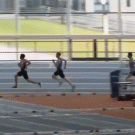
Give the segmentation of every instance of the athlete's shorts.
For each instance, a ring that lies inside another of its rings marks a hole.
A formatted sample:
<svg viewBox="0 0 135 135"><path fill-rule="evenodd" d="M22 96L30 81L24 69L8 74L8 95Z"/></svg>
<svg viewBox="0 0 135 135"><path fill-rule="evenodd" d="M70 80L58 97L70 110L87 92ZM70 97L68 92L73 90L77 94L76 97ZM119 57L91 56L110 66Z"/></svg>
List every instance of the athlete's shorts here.
<svg viewBox="0 0 135 135"><path fill-rule="evenodd" d="M132 75L135 76L135 71L133 71L129 73Z"/></svg>
<svg viewBox="0 0 135 135"><path fill-rule="evenodd" d="M62 78L65 78L65 74L64 76L63 71L64 70L60 69L54 72L55 77L56 76L58 75Z"/></svg>
<svg viewBox="0 0 135 135"><path fill-rule="evenodd" d="M27 71L23 70L20 71L16 74L19 76L23 76L25 80L26 79L27 81L28 78Z"/></svg>

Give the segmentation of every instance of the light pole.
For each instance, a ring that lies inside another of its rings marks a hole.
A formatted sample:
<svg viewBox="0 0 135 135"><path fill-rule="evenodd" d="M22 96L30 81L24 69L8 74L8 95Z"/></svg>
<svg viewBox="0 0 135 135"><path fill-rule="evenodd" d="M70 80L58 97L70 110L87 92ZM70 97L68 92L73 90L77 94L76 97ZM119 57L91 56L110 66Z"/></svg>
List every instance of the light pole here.
<svg viewBox="0 0 135 135"><path fill-rule="evenodd" d="M121 80L122 78L122 67L123 69L122 64L123 66L122 61L122 44L121 40L122 32L122 24L121 11L121 0L118 0L118 19L119 33L119 68L121 72L120 71L119 78L120 78L119 81L123 81ZM120 92L121 90L123 88L120 88Z"/></svg>
<svg viewBox="0 0 135 135"><path fill-rule="evenodd" d="M69 36L68 43L68 56L67 56L69 61L70 59L71 61L72 55L72 39L71 41L70 36L71 32L70 34L71 28L71 0L67 0L67 35Z"/></svg>
<svg viewBox="0 0 135 135"><path fill-rule="evenodd" d="M63 0L59 0L58 3L59 1L59 5L58 6L60 7L58 7L60 11L61 14L62 12L61 17L61 24L64 24L64 17L63 13L64 9L63 4Z"/></svg>
<svg viewBox="0 0 135 135"><path fill-rule="evenodd" d="M16 35L18 35L19 23L18 23L19 9L19 0L15 0L14 2L15 8L15 29ZM17 58L16 59L18 60L18 42L16 42L16 56ZM18 39L17 38L17 40L18 40Z"/></svg>
<svg viewBox="0 0 135 135"><path fill-rule="evenodd" d="M103 9L103 13L104 11L103 16L103 30L105 35L107 35L109 32L109 27L108 24L109 26L108 20L108 16L106 12L105 11L105 5L107 1L108 0L101 0L102 5ZM107 59L108 57L108 43L106 38L105 40L105 53Z"/></svg>
<svg viewBox="0 0 135 135"><path fill-rule="evenodd" d="M122 59L122 53L121 55L122 47L121 39L122 33L122 24L121 11L121 0L118 0L118 19L119 33L119 58L121 63Z"/></svg>
<svg viewBox="0 0 135 135"><path fill-rule="evenodd" d="M118 23L119 29L119 34L122 35L122 23L121 10L121 0L118 0L118 21L119 25Z"/></svg>
<svg viewBox="0 0 135 135"><path fill-rule="evenodd" d="M14 2L15 6L15 27L16 35L18 35L18 21L19 9L19 0L15 0L15 4Z"/></svg>
<svg viewBox="0 0 135 135"><path fill-rule="evenodd" d="M67 0L67 34L70 35L70 31L71 21L71 0Z"/></svg>
<svg viewBox="0 0 135 135"><path fill-rule="evenodd" d="M108 26L109 28L108 23L109 25L108 20L108 16L106 12L105 11L105 5L107 1L108 0L101 0L101 2L103 9L102 11L104 12L103 15L103 28L104 34L108 34L109 32L108 28L109 30Z"/></svg>

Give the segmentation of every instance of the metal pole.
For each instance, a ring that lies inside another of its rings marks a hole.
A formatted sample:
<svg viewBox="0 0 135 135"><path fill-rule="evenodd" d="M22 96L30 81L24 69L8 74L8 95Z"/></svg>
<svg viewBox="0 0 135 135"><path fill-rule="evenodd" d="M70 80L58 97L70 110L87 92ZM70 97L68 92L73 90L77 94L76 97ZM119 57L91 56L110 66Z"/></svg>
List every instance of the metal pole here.
<svg viewBox="0 0 135 135"><path fill-rule="evenodd" d="M15 0L15 4L14 2L15 6L15 27L16 35L18 35L18 21L19 9L19 0Z"/></svg>
<svg viewBox="0 0 135 135"><path fill-rule="evenodd" d="M94 59L98 58L97 57L97 40L95 39L93 40L94 46L93 44L94 48L93 47L94 50Z"/></svg>
<svg viewBox="0 0 135 135"><path fill-rule="evenodd" d="M109 34L109 28L108 15L104 13L103 16L103 24L104 34L107 35ZM105 41L105 46L106 58L108 58L108 43L106 39Z"/></svg>
<svg viewBox="0 0 135 135"><path fill-rule="evenodd" d="M70 35L71 23L71 22L70 18L71 20L71 0L67 0L67 35L71 36ZM72 54L72 41L69 36L68 47L68 53L69 51L68 56L68 60L71 60Z"/></svg>
<svg viewBox="0 0 135 135"><path fill-rule="evenodd" d="M18 30L19 26L18 22L19 10L19 0L15 0L14 2L16 3L14 3L15 7L15 30L17 36L18 34ZM16 42L16 58L18 61L18 42ZM17 40L18 40L18 39L17 38Z"/></svg>
<svg viewBox="0 0 135 135"><path fill-rule="evenodd" d="M119 81L122 81L122 73L123 75L122 70L123 72L122 67L122 52L121 54L122 50L122 44L121 40L122 30L122 24L121 11L121 0L118 0L118 16L119 30L119 60L120 64L119 68L121 72L120 71L119 77ZM122 88L121 90L121 87L119 91L121 92Z"/></svg>
<svg viewBox="0 0 135 135"><path fill-rule="evenodd" d="M118 19L119 33L119 56L120 62L122 58L122 53L121 55L122 49L121 39L122 31L122 24L121 11L121 0L118 0Z"/></svg>
<svg viewBox="0 0 135 135"><path fill-rule="evenodd" d="M63 1L61 0L59 2L59 6L58 7L61 13L63 13L64 9L63 5ZM64 24L64 16L65 15L61 14L61 24Z"/></svg>
<svg viewBox="0 0 135 135"><path fill-rule="evenodd" d="M69 38L68 45L68 60L70 61L72 58L72 39Z"/></svg>
<svg viewBox="0 0 135 135"><path fill-rule="evenodd" d="M105 35L109 34L109 25L108 18L108 14L104 13L103 16L103 28L104 34L107 34Z"/></svg>
<svg viewBox="0 0 135 135"><path fill-rule="evenodd" d="M70 30L71 22L70 18L71 20L71 0L67 0L67 34L70 35Z"/></svg>
<svg viewBox="0 0 135 135"><path fill-rule="evenodd" d="M83 1L79 0L78 1L78 11L81 11L81 2Z"/></svg>
<svg viewBox="0 0 135 135"><path fill-rule="evenodd" d="M122 35L122 24L121 11L121 0L118 0L118 21L119 25L118 23L119 27L119 34Z"/></svg>
<svg viewBox="0 0 135 135"><path fill-rule="evenodd" d="M108 58L108 43L106 38L105 41L105 50L106 54L105 52L106 58Z"/></svg>

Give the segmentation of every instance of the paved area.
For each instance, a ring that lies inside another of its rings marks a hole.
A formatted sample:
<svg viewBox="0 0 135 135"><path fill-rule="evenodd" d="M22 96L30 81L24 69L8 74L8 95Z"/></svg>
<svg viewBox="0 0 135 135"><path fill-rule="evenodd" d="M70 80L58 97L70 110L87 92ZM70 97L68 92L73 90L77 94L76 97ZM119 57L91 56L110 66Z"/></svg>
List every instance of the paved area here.
<svg viewBox="0 0 135 135"><path fill-rule="evenodd" d="M11 46L7 44L6 46L4 43L0 43L1 52L3 53L0 53L0 60L17 60L17 56L19 61L20 59L20 55L21 53L18 54L18 57L16 53L12 53L15 52L16 52L16 46ZM28 53L29 51L33 51L35 50L24 48L19 48L19 50L17 51L24 53L24 51L26 55L26 59L33 60L49 60L56 59L55 54L50 54L52 55L43 53L39 53L31 52L33 53Z"/></svg>
<svg viewBox="0 0 135 135"><path fill-rule="evenodd" d="M77 134L81 133L84 135L90 133L95 134L93 133L104 134L118 134L125 135L130 133L131 134L135 133L135 121L126 119L120 119L111 117L103 116L100 115L95 113L84 113L79 111L67 110L60 110L56 108L47 107L38 105L30 105L30 104L15 102L2 100L1 98L0 103L0 135L9 135L15 133L24 134L36 134L34 133L43 134L49 134L47 135L56 134Z"/></svg>

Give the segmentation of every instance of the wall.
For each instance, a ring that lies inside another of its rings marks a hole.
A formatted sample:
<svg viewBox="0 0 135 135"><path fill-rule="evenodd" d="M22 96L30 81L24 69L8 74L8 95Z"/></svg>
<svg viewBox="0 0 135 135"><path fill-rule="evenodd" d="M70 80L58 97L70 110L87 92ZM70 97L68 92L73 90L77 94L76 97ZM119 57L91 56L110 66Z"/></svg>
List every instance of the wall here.
<svg viewBox="0 0 135 135"><path fill-rule="evenodd" d="M135 0L131 0L131 7L127 7L127 3L125 2L128 0L121 0L121 11L124 12L135 12L135 7L134 9L135 4ZM110 0L110 12L118 12L118 0Z"/></svg>
<svg viewBox="0 0 135 135"><path fill-rule="evenodd" d="M94 12L94 0L86 0L85 9L86 12Z"/></svg>

